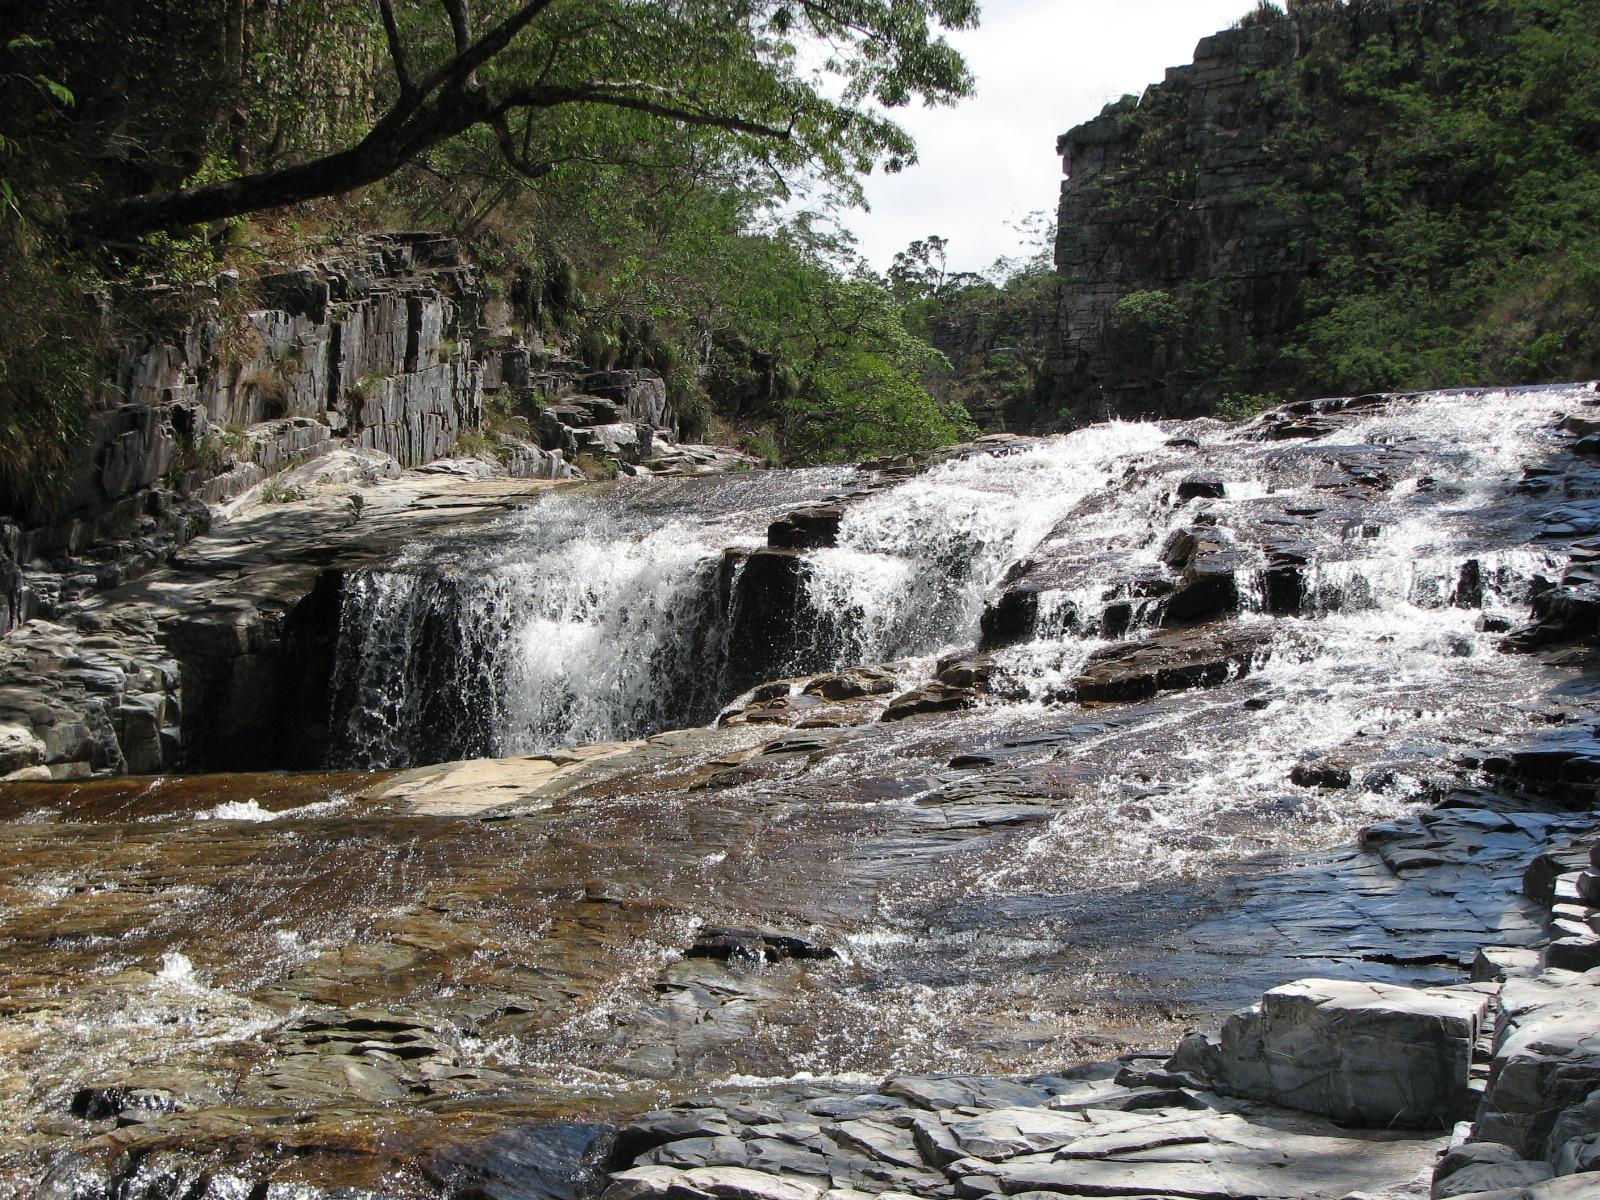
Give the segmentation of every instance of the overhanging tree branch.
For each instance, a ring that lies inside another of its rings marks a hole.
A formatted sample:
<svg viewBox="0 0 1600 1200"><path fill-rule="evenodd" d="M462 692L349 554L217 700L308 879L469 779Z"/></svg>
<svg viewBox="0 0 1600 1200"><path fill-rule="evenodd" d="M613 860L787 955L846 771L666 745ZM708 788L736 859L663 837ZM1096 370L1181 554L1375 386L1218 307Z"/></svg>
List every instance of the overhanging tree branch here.
<svg viewBox="0 0 1600 1200"><path fill-rule="evenodd" d="M691 107L693 100L662 86L638 82L598 83L579 86L550 86L511 93L503 105L504 109L525 107L542 108L565 104L586 103L627 109L696 126L718 128L765 138L788 141L792 136L793 127L781 128L731 114L713 112L701 107Z"/></svg>
<svg viewBox="0 0 1600 1200"><path fill-rule="evenodd" d="M460 53L470 45L470 17L467 7L467 0L442 0L450 21L456 51Z"/></svg>
<svg viewBox="0 0 1600 1200"><path fill-rule="evenodd" d="M470 0L438 0L451 29L445 59L420 79L413 68L425 52L407 39L401 0L374 0L398 86L396 100L356 142L305 161L210 184L97 201L68 217L69 232L79 241L132 238L151 232L210 223L254 212L353 191L389 176L434 147L478 126L486 126L512 169L529 178L542 178L560 161L604 161L606 151L556 138L547 146L528 141L533 123L513 134L513 115L578 105L625 111L688 127L726 131L774 146L803 138L807 157L841 173L871 160L873 148L900 151L891 123L826 97L773 64L761 35L730 32L725 19L679 14L666 6L587 0L580 10L572 0L526 0L486 29L474 32ZM834 13L831 0L805 0L818 20L825 14L860 38L886 34L847 3ZM708 56L750 54L723 70L709 59L691 71L667 73L668 50L694 55L696 46ZM888 30L896 44L926 42L926 30L901 33L898 17ZM693 80L675 87L654 81L657 67L665 80ZM529 41L486 70L525 34ZM903 0L921 13L931 0ZM780 177L776 157L768 154L765 165ZM559 19L553 11L564 5L574 10ZM608 27L600 36L586 33L598 25ZM545 26L535 42L533 28Z"/></svg>

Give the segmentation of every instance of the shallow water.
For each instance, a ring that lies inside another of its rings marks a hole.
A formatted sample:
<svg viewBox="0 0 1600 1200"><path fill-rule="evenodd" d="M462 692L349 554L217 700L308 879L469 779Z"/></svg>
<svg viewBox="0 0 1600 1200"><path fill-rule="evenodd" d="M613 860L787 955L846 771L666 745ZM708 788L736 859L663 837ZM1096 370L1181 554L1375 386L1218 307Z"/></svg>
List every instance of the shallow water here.
<svg viewBox="0 0 1600 1200"><path fill-rule="evenodd" d="M1461 755L1587 712L1564 690L1576 673L1499 650L1498 625L1523 621L1535 583L1559 572L1566 546L1538 538L1541 514L1564 502L1518 489L1523 470L1555 459L1554 419L1576 396L1557 390L1403 400L1307 443L1260 442L1222 424L1100 427L999 455L960 459L853 503L834 549L807 552L806 595L831 621L818 638L833 665L893 661L906 687L928 677L938 653L975 642L984 608L1007 587L1039 585L1035 636L995 653L1008 698L929 718L814 729L690 728L588 760L557 780L510 764L491 812L428 816L397 777L363 773L0 786L0 1132L17 1155L49 1155L71 1135L43 1132L85 1083L128 1081L172 1089L192 1107L456 1104L509 1089L551 1107L622 1111L727 1081L912 1071L1029 1071L1166 1039L1277 981L1282 962L1235 948L1198 955L1185 932L1285 870L1355 870L1342 848L1369 822L1406 816L1448 790L1482 786ZM509 523L410 551L392 567L358 576L348 596L340 675L358 695L344 755L352 764L397 766L428 757L431 692L442 678L470 700L482 753L529 753L711 720L724 703L723 550L759 547L775 516L862 486L841 470L657 483L547 498ZM1165 599L1130 591L1162 566L1169 537L1196 528L1234 544L1242 611L1227 627L1261 632L1263 654L1222 686L1098 708L1062 700L1092 654L1109 644L1110 605L1137 599L1122 639L1158 636ZM329 1011L408 1013L448 1048L417 1100L384 1099L378 1082L316 1073ZM741 972L685 953L705 924L798 931L838 953ZM1287 530L1306 551L1304 615L1266 612L1268 545ZM1383 486L1327 478L1353 447L1383 451ZM1313 758L1346 765L1349 788L1299 787L1290 773ZM1221 478L1224 497L1177 502L1177 484L1199 470ZM1416 977L1375 956L1339 968L1377 978ZM1287 916L1280 933L1291 959L1299 932ZM1462 596L1463 567L1471 560L1481 586Z"/></svg>

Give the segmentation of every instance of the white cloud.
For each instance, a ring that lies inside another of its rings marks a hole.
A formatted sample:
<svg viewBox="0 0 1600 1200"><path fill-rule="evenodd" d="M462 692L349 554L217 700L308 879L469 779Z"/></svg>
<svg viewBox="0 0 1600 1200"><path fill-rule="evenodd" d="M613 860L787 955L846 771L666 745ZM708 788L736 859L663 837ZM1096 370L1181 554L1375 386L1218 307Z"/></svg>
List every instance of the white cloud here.
<svg viewBox="0 0 1600 1200"><path fill-rule="evenodd" d="M1097 114L1106 103L1161 79L1167 67L1190 62L1197 40L1229 25L1252 6L1251 0L988 0L979 29L950 35L966 56L977 80L976 95L953 108L911 109L896 115L917 139L920 163L897 176L876 175L865 183L871 211L844 214L844 223L858 237L862 253L880 271L912 240L934 233L948 238L951 269L982 270L1000 256L1019 252L1019 236L1008 224L1039 210L1055 210L1061 175L1054 142L1059 134Z"/></svg>

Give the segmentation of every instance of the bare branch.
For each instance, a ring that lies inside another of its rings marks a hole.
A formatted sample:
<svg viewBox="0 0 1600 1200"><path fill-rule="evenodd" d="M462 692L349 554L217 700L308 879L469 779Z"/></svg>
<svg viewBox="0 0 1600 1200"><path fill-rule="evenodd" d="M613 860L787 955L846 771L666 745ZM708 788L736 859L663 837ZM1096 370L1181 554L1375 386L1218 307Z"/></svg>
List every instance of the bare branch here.
<svg viewBox="0 0 1600 1200"><path fill-rule="evenodd" d="M490 123L503 157L511 168L526 179L537 180L549 174L557 164L550 162L531 163L517 145L513 134L503 114L497 114Z"/></svg>
<svg viewBox="0 0 1600 1200"><path fill-rule="evenodd" d="M505 48L517 35L555 2L555 0L531 0L441 66L421 84L420 91L424 96L447 85L454 88L466 82L474 71Z"/></svg>
<svg viewBox="0 0 1600 1200"><path fill-rule="evenodd" d="M574 103L588 103L629 109L691 125L717 128L785 141L792 137L792 128L780 128L737 116L712 112L692 106L693 101L657 84L631 83L598 83L579 86L551 86L513 91L500 103L499 112L525 107L541 108Z"/></svg>

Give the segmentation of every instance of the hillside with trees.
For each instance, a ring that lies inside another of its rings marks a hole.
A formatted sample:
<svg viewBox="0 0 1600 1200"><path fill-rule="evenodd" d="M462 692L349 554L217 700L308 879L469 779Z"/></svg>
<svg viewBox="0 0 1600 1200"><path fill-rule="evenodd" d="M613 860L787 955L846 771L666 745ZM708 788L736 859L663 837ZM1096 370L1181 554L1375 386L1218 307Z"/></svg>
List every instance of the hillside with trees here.
<svg viewBox="0 0 1600 1200"><path fill-rule="evenodd" d="M1 475L15 488L45 482L70 445L109 340L163 319L145 303L146 280L203 281L231 270L246 284L261 265L305 258L340 237L365 230L431 228L460 238L494 294L516 298L530 345L579 355L596 367L645 365L661 371L689 424L791 461L820 461L924 448L959 436L966 418L911 384L934 352L905 330L897 308L825 215L857 198L860 175L913 163L916 149L891 115L908 102L952 103L971 87L965 65L940 34L976 21L973 0L770 2L742 5L385 0L356 4L164 1L148 5L46 3L8 10L0 24L0 253L9 265L0 318Z"/></svg>

